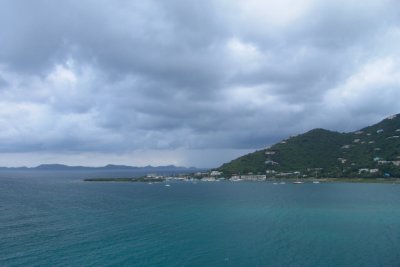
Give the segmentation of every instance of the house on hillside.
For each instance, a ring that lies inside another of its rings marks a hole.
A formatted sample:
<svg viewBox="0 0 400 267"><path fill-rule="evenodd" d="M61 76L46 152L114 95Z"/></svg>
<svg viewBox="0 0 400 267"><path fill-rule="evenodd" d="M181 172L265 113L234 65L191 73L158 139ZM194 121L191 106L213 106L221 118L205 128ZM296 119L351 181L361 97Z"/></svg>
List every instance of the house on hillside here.
<svg viewBox="0 0 400 267"><path fill-rule="evenodd" d="M379 172L379 169L372 169L366 168L362 168L360 169L359 169L358 173L360 174L364 173L368 173L373 174Z"/></svg>

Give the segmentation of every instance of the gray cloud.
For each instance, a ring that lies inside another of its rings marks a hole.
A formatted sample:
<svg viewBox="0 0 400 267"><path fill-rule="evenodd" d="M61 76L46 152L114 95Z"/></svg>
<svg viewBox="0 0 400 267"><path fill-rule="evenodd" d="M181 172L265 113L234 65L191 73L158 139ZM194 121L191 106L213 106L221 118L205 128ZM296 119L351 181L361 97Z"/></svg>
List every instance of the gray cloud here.
<svg viewBox="0 0 400 267"><path fill-rule="evenodd" d="M222 152L232 156L269 145L292 134L297 134L315 127L324 127L338 131L353 130L400 111L399 97L400 61L398 44L400 40L399 7L395 1L324 1L303 0L296 3L252 0L246 2L221 0L194 2L180 0L158 1L68 1L58 2L42 0L31 2L19 0L4 0L0 5L0 153L47 153L63 155L92 153L107 154L120 153L133 156L137 151L158 151L163 157L168 150L171 162L202 166L213 160L219 165ZM208 154L206 161L197 156Z"/></svg>
<svg viewBox="0 0 400 267"><path fill-rule="evenodd" d="M0 91L2 88L6 88L8 85L7 81L5 80L0 76Z"/></svg>

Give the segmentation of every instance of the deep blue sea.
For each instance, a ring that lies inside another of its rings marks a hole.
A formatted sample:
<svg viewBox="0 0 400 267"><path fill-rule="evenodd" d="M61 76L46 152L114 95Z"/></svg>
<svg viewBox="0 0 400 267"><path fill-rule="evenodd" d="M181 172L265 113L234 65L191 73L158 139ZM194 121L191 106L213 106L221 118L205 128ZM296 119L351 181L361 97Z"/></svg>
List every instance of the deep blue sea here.
<svg viewBox="0 0 400 267"><path fill-rule="evenodd" d="M226 266L400 266L400 185L335 183L331 184L276 185L266 182L224 182L204 183L178 182L167 187L163 184L127 183L94 183L84 182L76 175L41 174L0 176L0 266Z"/></svg>

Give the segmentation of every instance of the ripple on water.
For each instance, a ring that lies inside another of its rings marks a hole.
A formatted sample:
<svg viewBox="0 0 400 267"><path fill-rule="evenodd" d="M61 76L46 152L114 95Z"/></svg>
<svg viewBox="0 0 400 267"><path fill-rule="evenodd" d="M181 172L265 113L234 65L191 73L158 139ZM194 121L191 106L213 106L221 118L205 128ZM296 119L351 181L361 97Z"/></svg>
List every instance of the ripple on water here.
<svg viewBox="0 0 400 267"><path fill-rule="evenodd" d="M161 184L121 184L79 183L74 180L46 181L8 179L0 184L0 266L51 266L118 265L141 266L367 266L395 266L400 260L400 187L395 185L329 184L295 186L290 184L276 186L266 183L173 183L169 189Z"/></svg>

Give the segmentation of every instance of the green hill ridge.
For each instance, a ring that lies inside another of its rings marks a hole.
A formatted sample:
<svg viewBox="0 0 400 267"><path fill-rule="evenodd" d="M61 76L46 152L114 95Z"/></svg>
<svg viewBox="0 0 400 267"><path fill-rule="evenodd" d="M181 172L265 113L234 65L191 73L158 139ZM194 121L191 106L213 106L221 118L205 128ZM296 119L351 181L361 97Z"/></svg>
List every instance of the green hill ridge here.
<svg viewBox="0 0 400 267"><path fill-rule="evenodd" d="M228 176L239 174L265 174L272 177L282 176L321 177L339 178L366 177L376 178L381 177L400 177L400 113L389 117L374 125L366 127L358 131L347 133L342 133L321 129L315 129L300 135L288 138L266 149L259 150L243 156L223 165L217 169Z"/></svg>

